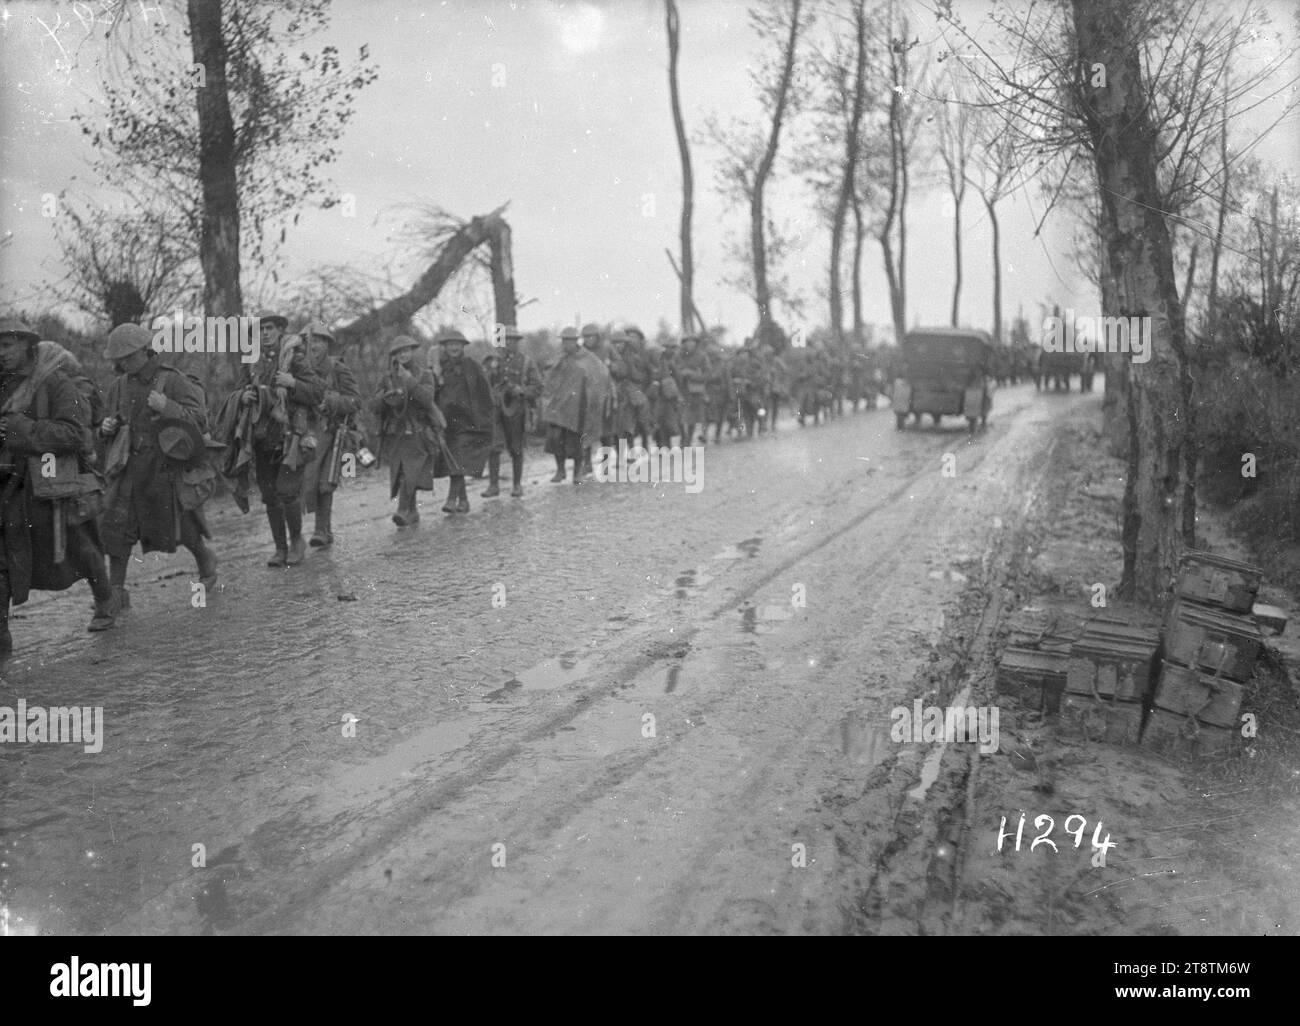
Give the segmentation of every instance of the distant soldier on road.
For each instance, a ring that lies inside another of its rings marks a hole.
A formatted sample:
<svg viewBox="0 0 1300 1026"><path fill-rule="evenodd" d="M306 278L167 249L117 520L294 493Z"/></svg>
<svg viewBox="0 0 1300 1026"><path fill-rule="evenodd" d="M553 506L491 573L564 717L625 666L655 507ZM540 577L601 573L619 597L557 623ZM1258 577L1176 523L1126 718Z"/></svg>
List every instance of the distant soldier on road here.
<svg viewBox="0 0 1300 1026"><path fill-rule="evenodd" d="M304 476L304 509L315 516L314 530L309 542L312 547L325 548L333 545L332 508L334 494L342 478L343 447L352 419L361 410L362 400L355 376L346 363L332 352L336 344L335 338L323 324L312 323L304 330L310 366L323 382L324 393L316 417L316 456L308 463Z"/></svg>
<svg viewBox="0 0 1300 1026"><path fill-rule="evenodd" d="M669 446L673 436L683 434L681 390L676 371L678 360L678 341L670 336L665 342L663 350L659 355L654 367L652 388L656 402L656 416L655 443L662 447Z"/></svg>
<svg viewBox="0 0 1300 1026"><path fill-rule="evenodd" d="M495 367L489 375L494 402L492 449L488 458L490 482L482 497L496 497L499 493L500 462L503 449L510 454L512 465L512 497L523 497L522 479L527 408L538 401L542 393L542 380L536 364L521 348L523 333L515 325L504 326L505 349L498 356Z"/></svg>
<svg viewBox="0 0 1300 1026"><path fill-rule="evenodd" d="M578 330L567 326L561 333L562 356L547 373L543 389L542 418L548 426L546 449L555 458L556 470L551 482L562 483L566 478L565 460L573 460L573 484L581 484L584 449L589 445L591 426L599 423L599 411L594 408L603 399L592 385L587 355L580 345Z"/></svg>
<svg viewBox="0 0 1300 1026"><path fill-rule="evenodd" d="M398 509L392 518L397 527L411 526L419 521L417 490L432 490L435 462L445 421L436 403L436 384L433 374L418 364L417 357L420 343L409 336L402 335L393 339L388 351L389 368L377 394L370 402L370 409L380 416L381 458L389 465L390 497L398 498Z"/></svg>
<svg viewBox="0 0 1300 1026"><path fill-rule="evenodd" d="M440 335L438 343L442 351L436 400L444 419L445 448L441 446L436 462L435 477L449 476L451 484L444 513L466 513L470 511L466 490L465 476L480 477L492 445L494 406L491 384L479 363L464 355L468 341L462 333L453 330Z"/></svg>

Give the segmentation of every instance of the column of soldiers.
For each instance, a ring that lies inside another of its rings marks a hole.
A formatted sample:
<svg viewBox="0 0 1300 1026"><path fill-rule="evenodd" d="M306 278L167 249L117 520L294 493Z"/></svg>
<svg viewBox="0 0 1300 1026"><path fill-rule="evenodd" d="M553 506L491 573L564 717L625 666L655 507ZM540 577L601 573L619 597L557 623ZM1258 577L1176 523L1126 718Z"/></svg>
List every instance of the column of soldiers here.
<svg viewBox="0 0 1300 1026"><path fill-rule="evenodd" d="M419 359L421 343L403 334L389 344L387 369L373 395L364 398L329 329L316 322L289 336L287 317L269 313L260 319L261 349L211 421L201 382L165 362L153 348L151 331L134 323L112 329L104 353L115 375L104 397L71 353L14 318L0 319L0 659L12 650L7 611L35 590L62 590L85 578L95 599L91 631L110 629L131 605L126 580L132 551L173 553L182 546L194 557L199 583L215 586L218 564L202 505L216 491L219 465L244 513L255 480L274 544L268 567L297 567L311 548L328 550L334 543L333 507L344 458L362 451L358 413L367 408L378 420L380 457L387 466L398 528L419 522L417 492L432 490L437 477L450 480L444 513L469 513L466 477L490 477L483 498L499 496L502 456L510 455L511 497L523 496L523 465L530 410L544 423L556 481L578 484L591 473L593 446L703 444L729 434L775 432L779 406L790 401L803 424L871 396L872 370L865 354L790 349L784 358L752 339L727 356L710 336L689 334L653 351L636 325L605 334L595 323L563 330L561 356L543 377L513 325L502 328L503 347L481 364L466 355L466 336L452 330L436 339L439 358L428 366ZM309 540L304 538L304 514L315 517Z"/></svg>

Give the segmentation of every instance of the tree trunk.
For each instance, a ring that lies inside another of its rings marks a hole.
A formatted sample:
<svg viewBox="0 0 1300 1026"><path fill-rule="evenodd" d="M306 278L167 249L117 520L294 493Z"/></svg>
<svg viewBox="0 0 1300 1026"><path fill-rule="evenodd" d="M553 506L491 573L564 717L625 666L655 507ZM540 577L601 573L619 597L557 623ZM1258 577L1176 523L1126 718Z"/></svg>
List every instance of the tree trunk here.
<svg viewBox="0 0 1300 1026"><path fill-rule="evenodd" d="M186 0L192 47L193 62L204 67L205 87L195 90L199 135L199 169L203 205L199 244L204 281L204 315L225 317L243 314L240 280L240 222L235 151L235 134L227 89L227 49L223 31L221 0ZM234 382L239 356L234 354L229 371Z"/></svg>
<svg viewBox="0 0 1300 1026"><path fill-rule="evenodd" d="M682 185L683 197L680 227L681 268L680 273L680 321L683 331L689 331L694 316L692 223L693 209L693 174L689 147L680 104L677 70L679 47L679 17L675 0L665 0L667 30L670 56L669 76L671 107L682 169Z"/></svg>
<svg viewBox="0 0 1300 1026"><path fill-rule="evenodd" d="M852 272L853 327L855 344L863 344L863 299L861 283L861 275L862 255L866 234L862 216L860 199L856 187L852 194L852 207L854 216L855 230Z"/></svg>
<svg viewBox="0 0 1300 1026"><path fill-rule="evenodd" d="M1218 198L1218 210L1216 231L1211 241L1210 281L1207 297L1207 334L1211 343L1216 341L1218 317L1218 277L1223 235L1225 226L1230 187L1230 174L1227 143L1227 118L1222 118L1219 143L1222 180ZM1228 75L1225 73L1224 90L1224 102L1226 107L1228 92Z"/></svg>
<svg viewBox="0 0 1300 1026"><path fill-rule="evenodd" d="M959 303L962 281L961 219L961 206L962 200L959 194L954 194L954 240L955 274L950 321L950 326L954 328L959 327Z"/></svg>
<svg viewBox="0 0 1300 1026"><path fill-rule="evenodd" d="M802 0L792 0L789 36L784 50L782 71L772 117L772 124L764 154L755 173L751 198L751 244L754 276L755 298L759 317L758 336L763 341L774 342L771 313L771 294L767 274L767 260L765 234L764 192L774 166L795 63L796 48Z"/></svg>
<svg viewBox="0 0 1300 1026"><path fill-rule="evenodd" d="M993 285L993 338L996 343L1002 342L1002 293L1000 247L1000 227L995 208L996 204L985 199L985 204L990 220L992 231Z"/></svg>
<svg viewBox="0 0 1300 1026"><path fill-rule="evenodd" d="M1187 524L1194 519L1194 468L1187 449L1193 444L1191 384L1186 364L1185 327L1175 279L1170 235L1161 207L1156 172L1156 136L1145 101L1139 41L1131 38L1132 5L1125 0L1071 0L1080 69L1099 63L1108 70L1106 86L1078 85L1080 114L1088 132L1098 175L1107 268L1118 289L1118 315L1150 317L1149 361L1132 364L1128 406L1130 442L1123 514L1124 565L1119 594L1153 605L1164 601L1186 539Z"/></svg>
<svg viewBox="0 0 1300 1026"><path fill-rule="evenodd" d="M830 326L834 343L838 346L843 344L842 314L843 310L840 268L845 223L851 198L855 190L861 118L865 99L866 45L866 25L865 0L857 0L854 10L855 36L855 61L853 96L845 138L845 146L841 181L832 222L829 280Z"/></svg>
<svg viewBox="0 0 1300 1026"><path fill-rule="evenodd" d="M502 244L503 253L508 254L509 230L499 210L471 220L443 243L434 261L408 292L363 315L334 333L342 341L352 341L379 333L385 328L404 324L422 308L434 299L463 262L478 246L495 238ZM498 318L505 312L498 294ZM507 255L502 260L503 267L509 267L511 263Z"/></svg>
<svg viewBox="0 0 1300 1026"><path fill-rule="evenodd" d="M494 296L494 304L497 324L516 326L516 292L513 273L511 229L505 221L498 218L489 226L490 265Z"/></svg>

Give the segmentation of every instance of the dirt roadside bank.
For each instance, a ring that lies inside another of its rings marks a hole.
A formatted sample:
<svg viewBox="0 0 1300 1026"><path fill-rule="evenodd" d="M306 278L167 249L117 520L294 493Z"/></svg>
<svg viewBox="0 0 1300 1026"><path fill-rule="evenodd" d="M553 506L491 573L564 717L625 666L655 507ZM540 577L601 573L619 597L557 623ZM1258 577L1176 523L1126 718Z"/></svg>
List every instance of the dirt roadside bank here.
<svg viewBox="0 0 1300 1026"><path fill-rule="evenodd" d="M945 810L890 863L894 878L916 877L925 865L925 901L904 887L894 900L883 900L879 888L864 897L857 928L867 932L1062 935L1293 935L1300 931L1300 766L1298 755L1300 697L1290 682L1297 674L1294 619L1257 670L1241 709L1258 718L1258 735L1224 756L1197 760L1164 757L1147 748L1061 737L1048 721L994 691L993 661L972 659L972 704L999 705L1001 742L997 755L977 755L969 744L945 760ZM1067 604L1086 613L1090 586L1101 581L1112 594L1120 575L1119 512L1123 489L1122 464L1104 453L1096 409L1086 405L1060 427L1045 485L1031 509L999 600L1003 624L1020 609ZM1203 512L1198 523L1201 547L1240 558L1247 555L1224 534L1222 519ZM1094 865L1091 841L1097 823L1113 843L1102 866ZM1269 585L1267 570L1261 600L1293 610L1295 600ZM1050 841L1030 849L1039 815L1052 816ZM1014 837L1022 812L1026 818L1021 850L1015 851ZM1009 835L1000 853L996 848L1003 815ZM1086 820L1077 850L1073 832L1080 824L1075 816ZM968 631L978 600L964 620Z"/></svg>

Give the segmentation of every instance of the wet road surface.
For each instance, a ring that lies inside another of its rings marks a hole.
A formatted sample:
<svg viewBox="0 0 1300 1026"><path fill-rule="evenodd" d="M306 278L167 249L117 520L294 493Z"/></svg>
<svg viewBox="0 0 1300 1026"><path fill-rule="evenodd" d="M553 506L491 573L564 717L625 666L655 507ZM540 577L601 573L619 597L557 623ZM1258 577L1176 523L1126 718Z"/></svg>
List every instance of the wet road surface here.
<svg viewBox="0 0 1300 1026"><path fill-rule="evenodd" d="M445 480L415 529L396 530L384 473L347 486L337 501L336 546L287 571L263 566L270 546L259 506L242 518L226 498L212 504L221 582L200 609L191 602L189 556L145 557L131 569L132 610L114 631L86 635L91 603L84 585L21 606L12 625L18 651L5 667L0 704L104 706L103 752L86 755L80 745L5 745L0 753L0 893L10 932L250 933L255 932L834 932L843 926L843 903L878 837L845 843L827 798L861 783L892 751L887 714L944 628L944 610L1021 507L1027 483L1040 473L1050 425L1086 399L1040 396L1022 386L998 391L988 431L969 437L961 420L897 433L887 406L805 429L785 421L775 436L708 447L698 494L678 483L551 485L545 458L530 459L525 500L471 498L471 516L442 515ZM955 456L955 476L944 476L943 454Z"/></svg>

